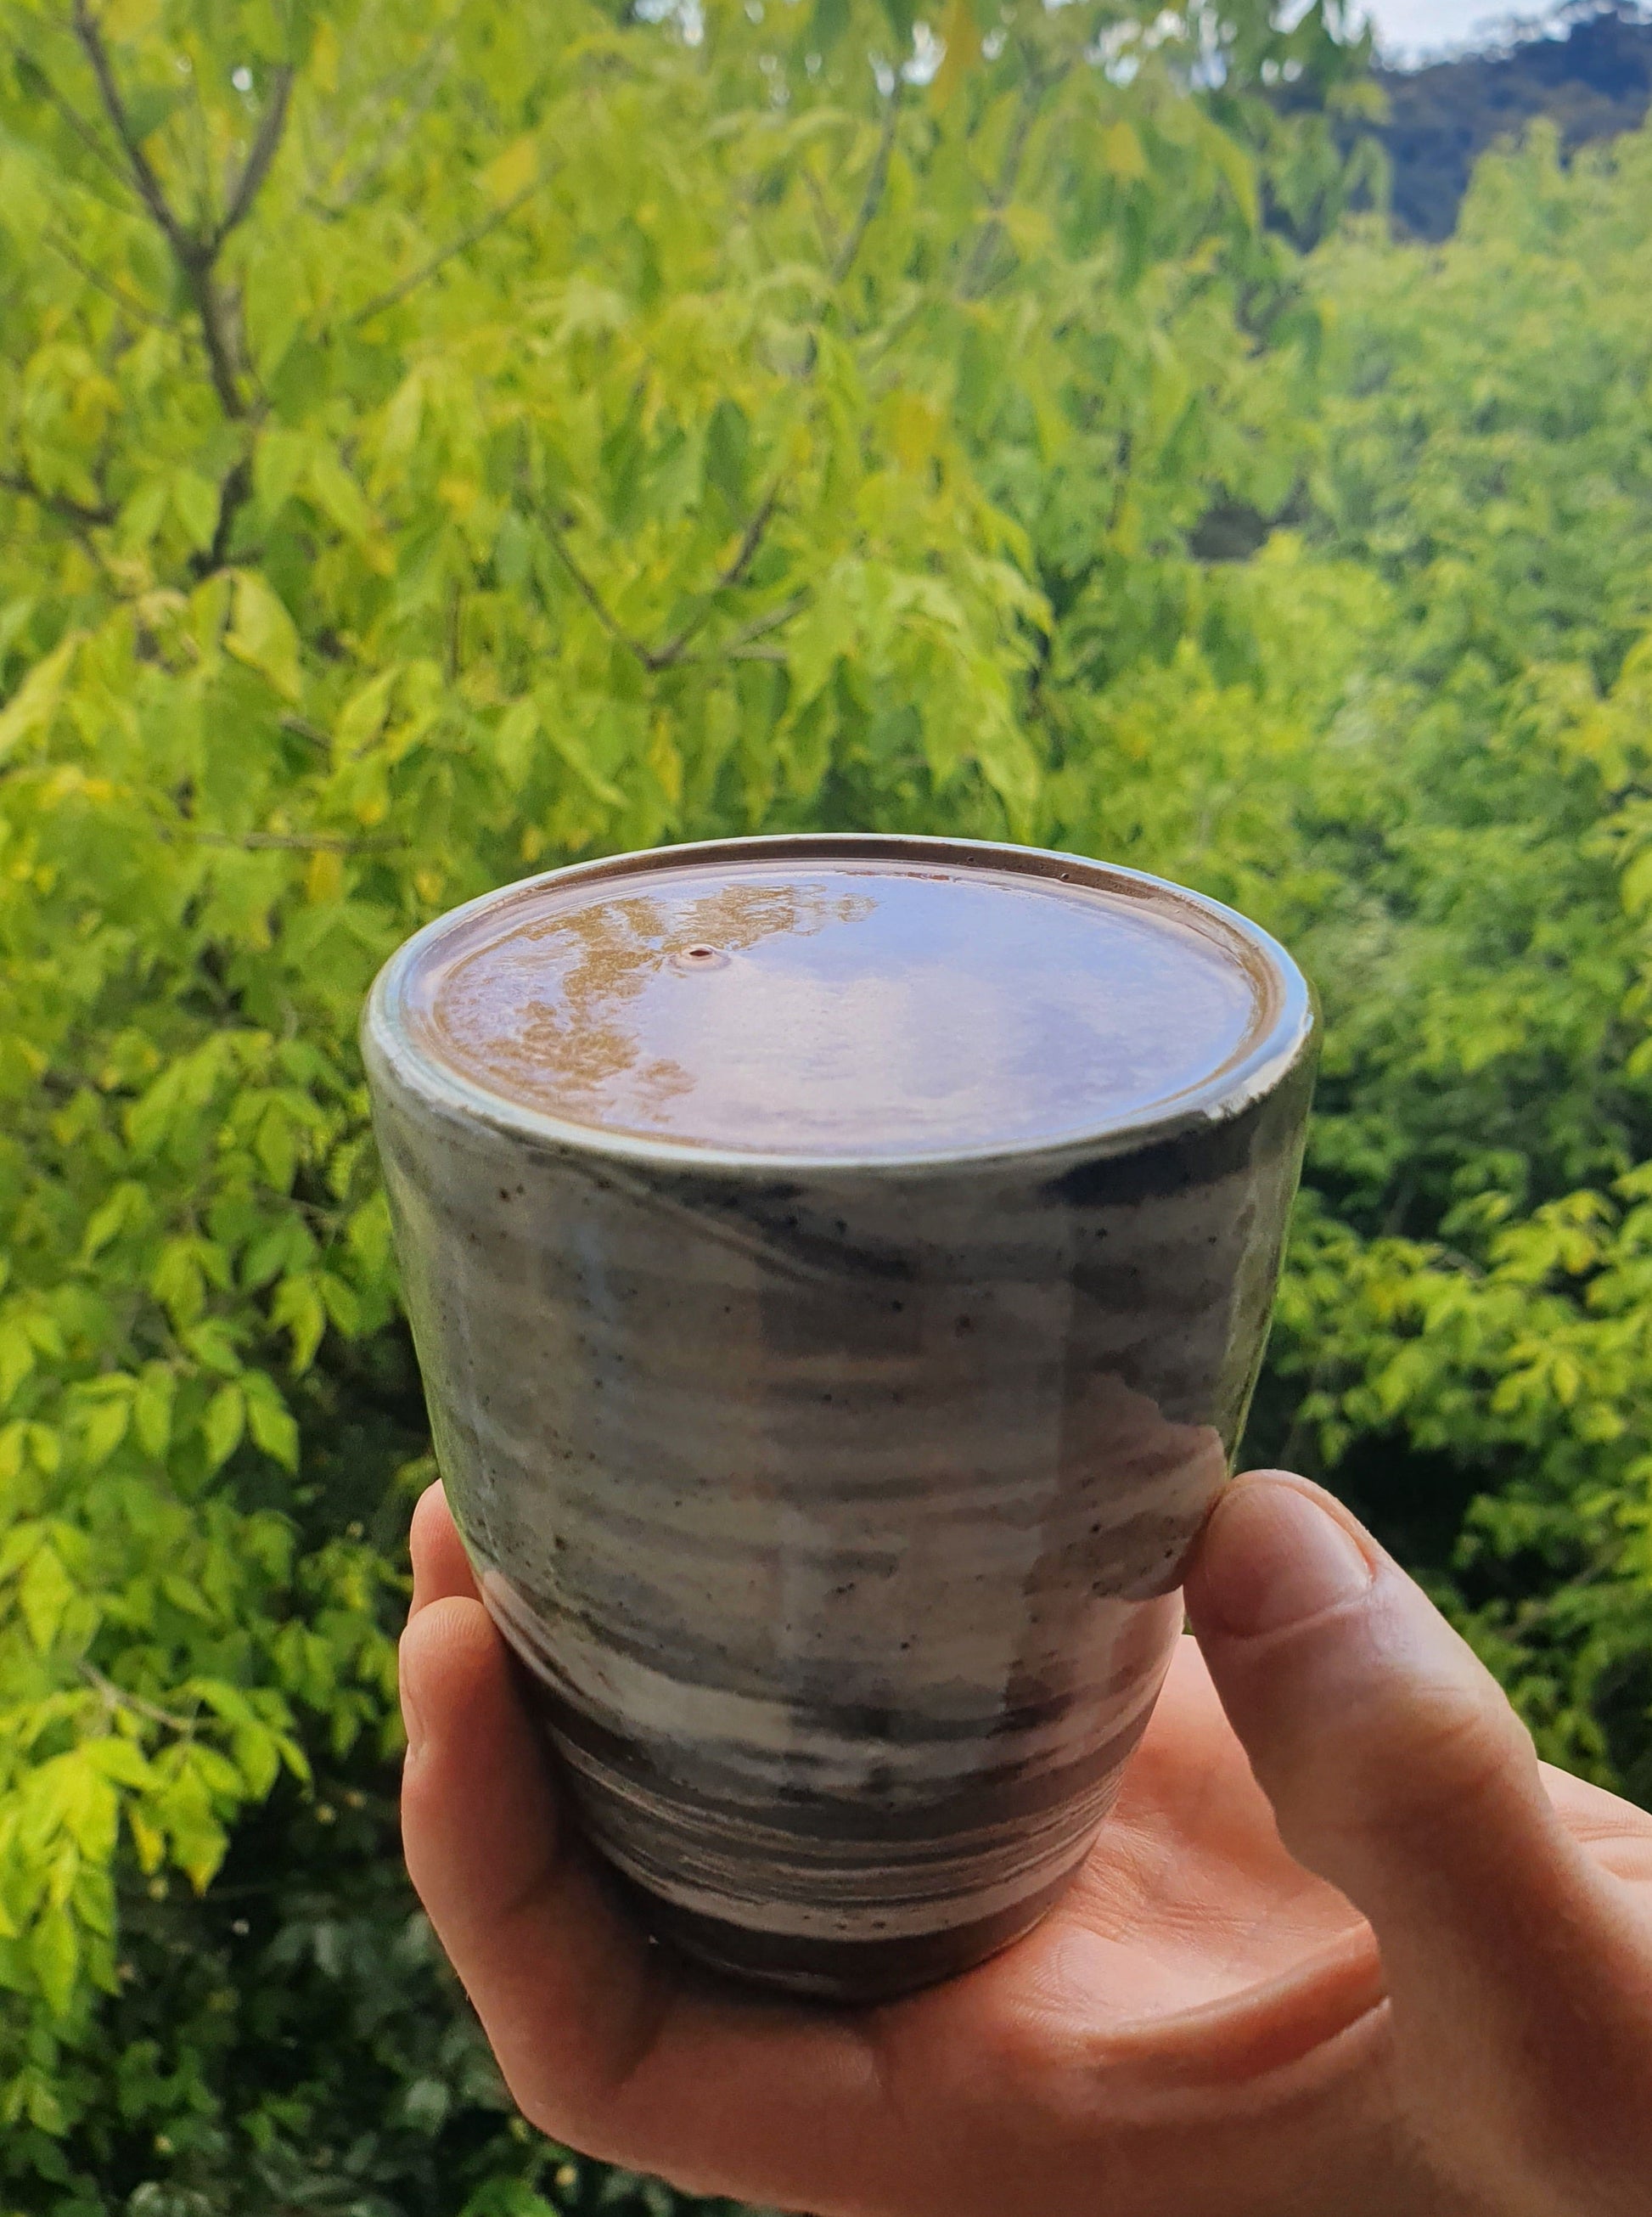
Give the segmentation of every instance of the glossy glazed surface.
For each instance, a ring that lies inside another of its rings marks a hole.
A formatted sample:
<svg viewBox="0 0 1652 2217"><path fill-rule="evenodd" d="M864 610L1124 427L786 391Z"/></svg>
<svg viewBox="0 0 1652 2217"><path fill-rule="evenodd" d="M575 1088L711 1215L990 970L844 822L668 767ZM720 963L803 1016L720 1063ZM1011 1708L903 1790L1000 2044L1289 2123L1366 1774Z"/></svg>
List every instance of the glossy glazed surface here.
<svg viewBox="0 0 1652 2217"><path fill-rule="evenodd" d="M494 1092L575 1122L693 1145L774 1153L873 1156L1045 1142L1175 1097L1230 1062L1267 1019L1267 982L1168 903L1011 872L850 861L811 867L743 861L654 871L645 883L552 883L432 944L414 989L430 1051Z"/></svg>
<svg viewBox="0 0 1652 2217"><path fill-rule="evenodd" d="M1288 960L1256 936L1296 1013L1246 1066L1245 1090L1136 1137L1103 1121L1089 1136L982 1160L763 1163L557 1126L453 1078L421 1039L404 968L380 983L363 1034L405 1286L445 1482L491 1610L532 1674L589 1831L662 1929L708 1962L801 1993L865 2000L958 1971L1026 1930L1059 1893L1100 1823L1151 1708L1180 1621L1179 1567L1228 1469L1265 1337L1311 1085L1311 1026Z"/></svg>

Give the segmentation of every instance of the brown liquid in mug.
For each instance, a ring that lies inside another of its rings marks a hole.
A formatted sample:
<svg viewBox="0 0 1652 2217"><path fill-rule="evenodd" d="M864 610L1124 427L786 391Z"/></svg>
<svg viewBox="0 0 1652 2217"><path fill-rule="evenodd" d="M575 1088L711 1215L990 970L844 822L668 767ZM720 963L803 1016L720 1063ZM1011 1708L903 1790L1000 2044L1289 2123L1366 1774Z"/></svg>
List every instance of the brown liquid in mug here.
<svg viewBox="0 0 1652 2217"><path fill-rule="evenodd" d="M416 989L427 1049L484 1089L566 1121L650 1139L774 1156L861 1158L976 1151L1077 1136L1167 1102L1222 1070L1267 1022L1266 988L1234 950L1178 915L1175 904L994 868L780 861L706 863L556 886L486 912L433 948Z"/></svg>

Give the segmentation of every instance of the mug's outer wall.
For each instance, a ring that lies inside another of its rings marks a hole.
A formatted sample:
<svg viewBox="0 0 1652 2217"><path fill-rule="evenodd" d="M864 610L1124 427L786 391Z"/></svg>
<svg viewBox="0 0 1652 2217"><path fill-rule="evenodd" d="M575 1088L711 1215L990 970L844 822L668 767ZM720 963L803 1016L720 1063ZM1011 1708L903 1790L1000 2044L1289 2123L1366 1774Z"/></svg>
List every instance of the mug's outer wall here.
<svg viewBox="0 0 1652 2217"><path fill-rule="evenodd" d="M780 1174L630 1160L467 1115L421 1089L416 1062L367 1024L376 1130L441 1473L489 1607L536 1683L588 1831L661 1926L710 1961L806 1994L864 1999L964 1968L1026 1929L1058 1893L1094 1837L1151 1709L1179 1628L1180 1565L1227 1473L1261 1362L1312 1090L1311 1044L1261 1102L1135 1152Z"/></svg>

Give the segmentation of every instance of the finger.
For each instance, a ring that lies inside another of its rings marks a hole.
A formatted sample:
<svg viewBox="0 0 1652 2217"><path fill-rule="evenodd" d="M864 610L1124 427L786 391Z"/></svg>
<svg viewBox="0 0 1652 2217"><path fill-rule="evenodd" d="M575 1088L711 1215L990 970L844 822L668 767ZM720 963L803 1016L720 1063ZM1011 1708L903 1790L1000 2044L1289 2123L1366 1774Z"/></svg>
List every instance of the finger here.
<svg viewBox="0 0 1652 2217"><path fill-rule="evenodd" d="M1517 2091L1529 2092L1539 2060L1546 2103L1560 2090L1581 2117L1598 2113L1601 2085L1622 2081L1625 2057L1645 2056L1652 2025L1644 2004L1652 1947L1633 1924L1627 1894L1573 1838L1546 1793L1532 1741L1495 1681L1418 1588L1329 1495L1302 1480L1273 1473L1241 1480L1215 1509L1187 1587L1188 1609L1221 1699L1293 1855L1341 1889L1372 1921L1382 1953L1401 2044L1439 2101L1464 2102L1465 2073L1478 2075L1495 2094L1482 2113L1501 2115Z"/></svg>
<svg viewBox="0 0 1652 2217"><path fill-rule="evenodd" d="M414 1578L410 1619L432 1601L447 1596L477 1597L477 1585L447 1505L442 1485L437 1481L425 1490L416 1506L409 1535Z"/></svg>
<svg viewBox="0 0 1652 2217"><path fill-rule="evenodd" d="M434 1925L477 2010L514 2096L531 2121L556 2139L629 2168L656 2171L696 2192L817 2208L844 2175L854 2146L880 2138L865 2128L881 2097L875 2054L857 2020L746 1999L689 1973L644 1936L572 1831L500 1638L478 1603L449 1596L422 1608L402 1639L402 1678L419 1725L404 1776L402 1825L409 1869Z"/></svg>
<svg viewBox="0 0 1652 2217"><path fill-rule="evenodd" d="M1545 1764L1542 1767L1544 1785L1551 1802L1569 1833L1586 1847L1594 1860L1619 1878L1643 1888L1652 1888L1652 1814L1591 1783Z"/></svg>

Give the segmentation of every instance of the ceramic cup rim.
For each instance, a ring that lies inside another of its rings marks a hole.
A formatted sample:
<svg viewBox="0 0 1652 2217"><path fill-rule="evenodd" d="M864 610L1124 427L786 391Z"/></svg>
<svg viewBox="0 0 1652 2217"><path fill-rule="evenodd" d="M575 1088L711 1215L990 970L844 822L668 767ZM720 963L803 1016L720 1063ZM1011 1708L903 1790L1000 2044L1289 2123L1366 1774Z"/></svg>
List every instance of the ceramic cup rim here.
<svg viewBox="0 0 1652 2217"><path fill-rule="evenodd" d="M361 1023L363 1051L429 1107L502 1133L617 1164L773 1181L847 1175L873 1177L1036 1163L1051 1166L1129 1153L1230 1121L1273 1092L1310 1049L1317 1021L1314 992L1293 958L1273 936L1243 914L1207 896L1150 874L1070 853L997 842L918 834L807 831L733 837L670 845L597 858L532 875L478 896L435 918L402 943L381 968L367 995ZM938 862L1059 880L1165 905L1265 979L1271 1006L1237 1052L1205 1077L1169 1099L1052 1136L985 1146L829 1155L741 1149L636 1134L558 1117L487 1087L421 1045L409 990L429 950L484 911L536 898L545 887L643 879L656 870L743 861Z"/></svg>

